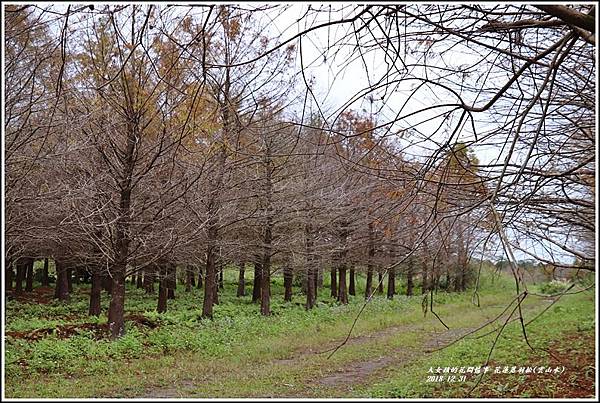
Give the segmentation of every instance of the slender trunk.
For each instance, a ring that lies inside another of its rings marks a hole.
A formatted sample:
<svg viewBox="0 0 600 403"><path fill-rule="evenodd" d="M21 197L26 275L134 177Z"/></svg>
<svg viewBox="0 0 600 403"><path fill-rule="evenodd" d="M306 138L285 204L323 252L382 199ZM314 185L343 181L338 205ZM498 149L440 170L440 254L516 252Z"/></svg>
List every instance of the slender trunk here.
<svg viewBox="0 0 600 403"><path fill-rule="evenodd" d="M25 260L22 258L17 261L16 268L16 275L15 294L21 294L23 291L23 281L25 278L27 267Z"/></svg>
<svg viewBox="0 0 600 403"><path fill-rule="evenodd" d="M110 337L112 341L124 335L125 331L124 322L125 283L125 265L121 263L112 270L113 279L112 277L111 297L108 314L108 323L111 334Z"/></svg>
<svg viewBox="0 0 600 403"><path fill-rule="evenodd" d="M259 263L257 260L254 264L254 272L253 287L252 302L258 302L260 298L261 294L262 274L262 263Z"/></svg>
<svg viewBox="0 0 600 403"><path fill-rule="evenodd" d="M166 265L167 280L165 284L167 288L168 299L175 299L175 290L177 285L176 280L176 265L170 262L169 261Z"/></svg>
<svg viewBox="0 0 600 403"><path fill-rule="evenodd" d="M169 283L168 274L169 276L168 270L165 266L161 266L159 273L159 286L157 308L157 313L163 313L167 311L168 291L168 281Z"/></svg>
<svg viewBox="0 0 600 403"><path fill-rule="evenodd" d="M57 273L57 278L55 292L55 297L61 301L66 302L69 300L69 295L67 274L67 270L64 263L59 260L55 260L56 271Z"/></svg>
<svg viewBox="0 0 600 403"><path fill-rule="evenodd" d="M5 261L5 291L9 291L12 290L13 286L12 287L14 271L13 270L13 262L11 258L6 258Z"/></svg>
<svg viewBox="0 0 600 403"><path fill-rule="evenodd" d="M91 270L91 281L90 302L88 315L93 316L99 316L101 313L101 300L102 282L102 278L99 271L95 266Z"/></svg>
<svg viewBox="0 0 600 403"><path fill-rule="evenodd" d="M383 275L381 269L378 269L378 281L377 290L378 294L383 294L384 289L383 282Z"/></svg>
<svg viewBox="0 0 600 403"><path fill-rule="evenodd" d="M186 265L185 268L185 292L191 292L192 286L192 280L194 277L193 273L192 268L190 265Z"/></svg>
<svg viewBox="0 0 600 403"><path fill-rule="evenodd" d="M269 316L271 312L270 311L270 264L270 248L266 247L265 253L263 258L263 262L261 280L261 307L260 311L262 316Z"/></svg>
<svg viewBox="0 0 600 403"><path fill-rule="evenodd" d="M144 288L143 281L143 276L142 271L141 271L137 273L136 280L136 289L139 289Z"/></svg>
<svg viewBox="0 0 600 403"><path fill-rule="evenodd" d="M291 267L287 264L286 265L283 270L284 282L284 301L288 301L288 302L292 300L293 271Z"/></svg>
<svg viewBox="0 0 600 403"><path fill-rule="evenodd" d="M339 280L338 301L343 304L348 304L348 295L346 281L346 271L347 271L346 267L342 265L342 266L339 267Z"/></svg>
<svg viewBox="0 0 600 403"><path fill-rule="evenodd" d="M44 267L42 271L42 286L47 287L50 285L50 278L48 275L48 259L46 256L44 259Z"/></svg>
<svg viewBox="0 0 600 403"><path fill-rule="evenodd" d="M190 271L191 287L196 287L196 278L195 274L196 270L196 266L192 265L190 265Z"/></svg>
<svg viewBox="0 0 600 403"><path fill-rule="evenodd" d="M337 274L337 269L333 268L330 270L330 274L331 284L330 283L331 291L331 297L336 299L337 300L338 295Z"/></svg>
<svg viewBox="0 0 600 403"><path fill-rule="evenodd" d="M305 234L306 256L306 297L307 295L306 308L307 310L311 309L315 306L316 302L316 294L314 276L315 276L314 259L313 252L314 254L313 246L314 244L312 232L312 226L310 222L305 225Z"/></svg>
<svg viewBox="0 0 600 403"><path fill-rule="evenodd" d="M387 299L393 300L395 292L395 268L393 267L389 269L388 274Z"/></svg>
<svg viewBox="0 0 600 403"><path fill-rule="evenodd" d="M350 269L349 272L350 277L349 278L349 289L348 291L349 295L355 296L355 271L354 269Z"/></svg>
<svg viewBox="0 0 600 403"><path fill-rule="evenodd" d="M217 285L216 286L215 249L215 244L217 236L217 231L216 224L213 222L210 226L208 232L208 244L206 256L207 257L204 290L203 306L202 317L212 319L213 315L213 306L215 302Z"/></svg>
<svg viewBox="0 0 600 403"><path fill-rule="evenodd" d="M156 270L154 266L146 266L144 269L143 285L145 290L146 295L147 294L153 294L154 292L155 270Z"/></svg>
<svg viewBox="0 0 600 403"><path fill-rule="evenodd" d="M26 261L26 286L25 291L29 292L33 291L33 287L34 267L34 259L29 257Z"/></svg>
<svg viewBox="0 0 600 403"><path fill-rule="evenodd" d="M237 294L236 292L237 297L240 297L245 296L245 262L241 262L239 265L239 274L238 281Z"/></svg>

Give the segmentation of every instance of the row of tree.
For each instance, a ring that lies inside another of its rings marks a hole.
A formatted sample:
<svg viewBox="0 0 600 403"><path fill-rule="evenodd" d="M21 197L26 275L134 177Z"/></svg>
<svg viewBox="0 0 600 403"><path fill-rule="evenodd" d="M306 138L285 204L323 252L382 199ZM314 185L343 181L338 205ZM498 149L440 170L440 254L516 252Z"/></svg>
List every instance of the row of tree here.
<svg viewBox="0 0 600 403"><path fill-rule="evenodd" d="M90 313L97 315L102 279L110 278L111 299L108 315L113 339L124 333L125 280L131 276L150 293L158 280L159 310L165 310L176 267L203 267L203 316L211 318L218 299L219 266L254 264L256 294L262 315L270 315L271 276L281 270L289 286L294 275L303 277L307 309L314 307L319 273L330 272L333 291L343 304L347 302L347 275L352 288L356 270L366 273L366 298L387 275L393 297L395 276L404 274L410 294L418 277L426 291L438 286L465 291L473 275L468 265L471 256L494 246L493 234L506 234L501 224L522 213L524 202L514 212L505 177L482 169L469 144L450 137L428 159L409 156L389 132L394 122L381 123L379 115L348 108L327 120L303 72L296 72L298 50L292 41L281 42L259 16L277 10L222 6L109 5L101 7L70 5L59 13L33 6L11 5L6 8L5 92L6 242L5 260L7 279L15 264L17 289L32 266L32 259L52 257L56 263L58 298L67 299L70 269L88 271L92 285ZM409 9L381 6L372 18L408 18ZM371 5L358 12L355 20L374 12ZM565 180L568 176L550 174L549 180ZM522 168L518 175L531 174L533 168ZM582 169L589 169L589 161L577 162ZM418 130L407 128L402 132L413 136ZM526 202L537 208L541 205L530 198ZM506 207L499 216L496 203Z"/></svg>

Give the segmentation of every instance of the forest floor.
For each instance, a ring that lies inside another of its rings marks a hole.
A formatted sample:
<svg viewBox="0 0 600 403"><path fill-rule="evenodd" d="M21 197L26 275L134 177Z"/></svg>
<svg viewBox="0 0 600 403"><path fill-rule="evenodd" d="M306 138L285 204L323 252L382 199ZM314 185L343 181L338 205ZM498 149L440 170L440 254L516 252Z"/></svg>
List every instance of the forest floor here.
<svg viewBox="0 0 600 403"><path fill-rule="evenodd" d="M506 309L515 297L509 279L498 278L482 281L479 307L472 305L472 293L437 293L433 309L449 329L429 311L423 313L421 296L408 297L397 295L392 302L381 296L375 297L366 307L347 339L352 324L363 304L362 296L352 297L348 306L338 305L328 297L328 289L321 290L318 306L310 312L303 311L301 294L290 303L277 302L281 297L278 279L274 280L273 315L266 318L258 315L258 306L250 302L249 296L237 300L233 271L211 322L197 319L201 291L186 293L180 288L167 313L160 315L152 311L153 298L134 288L128 290L128 333L116 343L106 340L105 319L86 317L86 287L77 288L69 305L63 305L50 301L45 304L14 300L8 301L6 315L6 353L5 397L60 397L195 398L218 397L243 398L285 397L318 398L500 397L593 397L595 392L595 315L594 290L564 296L527 326L528 346L518 320L509 321L492 351L488 366L492 369L479 380L473 369L484 366L497 333L516 305ZM526 323L553 303L553 299L530 294L521 305ZM518 373L518 367L543 367L559 370L552 372Z"/></svg>

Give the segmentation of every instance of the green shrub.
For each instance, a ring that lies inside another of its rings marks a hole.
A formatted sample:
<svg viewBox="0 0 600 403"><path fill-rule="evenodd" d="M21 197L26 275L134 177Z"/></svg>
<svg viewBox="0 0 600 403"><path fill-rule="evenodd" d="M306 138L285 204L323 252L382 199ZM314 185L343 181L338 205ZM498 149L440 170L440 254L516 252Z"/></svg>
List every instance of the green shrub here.
<svg viewBox="0 0 600 403"><path fill-rule="evenodd" d="M569 282L561 280L552 280L551 282L542 284L540 285L539 289L542 294L551 295L559 294L567 289L571 285Z"/></svg>

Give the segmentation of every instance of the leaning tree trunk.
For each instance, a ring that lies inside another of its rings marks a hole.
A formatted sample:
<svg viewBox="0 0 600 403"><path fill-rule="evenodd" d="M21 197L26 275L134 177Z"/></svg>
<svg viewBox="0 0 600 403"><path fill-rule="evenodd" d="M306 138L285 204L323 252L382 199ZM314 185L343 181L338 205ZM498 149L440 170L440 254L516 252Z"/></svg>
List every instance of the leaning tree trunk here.
<svg viewBox="0 0 600 403"><path fill-rule="evenodd" d="M33 291L33 287L34 267L34 259L32 258L27 258L26 263L26 284L25 291L29 292Z"/></svg>
<svg viewBox="0 0 600 403"><path fill-rule="evenodd" d="M239 265L239 274L238 281L237 294L236 292L237 297L240 297L245 296L245 262L240 262Z"/></svg>
<svg viewBox="0 0 600 403"><path fill-rule="evenodd" d="M93 267L90 269L91 273L91 281L90 302L88 315L92 316L99 316L101 313L101 300L102 282L102 278L98 267Z"/></svg>
<svg viewBox="0 0 600 403"><path fill-rule="evenodd" d="M354 269L350 269L349 272L350 277L349 278L349 287L348 291L349 295L355 296L355 271Z"/></svg>
<svg viewBox="0 0 600 403"><path fill-rule="evenodd" d="M293 271L291 267L287 264L284 267L283 271L284 281L284 301L288 302L292 300L293 282Z"/></svg>

